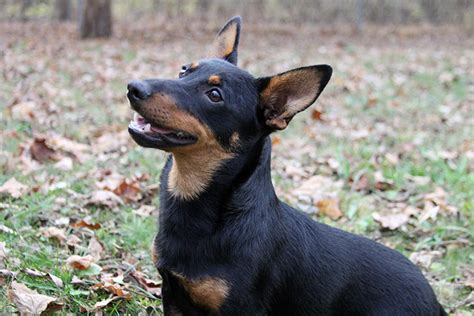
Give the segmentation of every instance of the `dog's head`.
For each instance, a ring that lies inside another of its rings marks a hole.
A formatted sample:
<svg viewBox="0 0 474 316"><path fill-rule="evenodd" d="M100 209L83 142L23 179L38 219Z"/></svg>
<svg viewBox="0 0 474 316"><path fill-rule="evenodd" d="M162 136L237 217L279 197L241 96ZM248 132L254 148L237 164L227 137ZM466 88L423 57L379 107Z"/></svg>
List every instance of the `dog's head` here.
<svg viewBox="0 0 474 316"><path fill-rule="evenodd" d="M329 81L332 71L330 66L320 65L298 68L271 77L255 78L237 65L241 20L238 16L228 22L217 35L209 58L184 65L179 72L179 78L170 80L153 79L140 81L133 81L128 84L128 96L131 106L137 112L129 127L130 134L140 146L157 148L168 151L191 151L197 147L204 146L212 140L219 142L224 149L231 151L250 138L259 137L275 130L284 129L296 113L304 110L314 102Z"/></svg>
<svg viewBox="0 0 474 316"><path fill-rule="evenodd" d="M228 159L252 149L252 144L273 131L284 129L295 114L307 108L317 99L329 80L332 72L331 66L319 65L299 68L273 76L257 78L237 66L239 40L241 25L241 17L233 17L219 32L207 58L183 66L179 72L179 78L170 80L154 79L129 82L127 95L136 114L129 126L129 133L140 146L156 148L171 152L175 155L199 156L204 161L219 159Z"/></svg>

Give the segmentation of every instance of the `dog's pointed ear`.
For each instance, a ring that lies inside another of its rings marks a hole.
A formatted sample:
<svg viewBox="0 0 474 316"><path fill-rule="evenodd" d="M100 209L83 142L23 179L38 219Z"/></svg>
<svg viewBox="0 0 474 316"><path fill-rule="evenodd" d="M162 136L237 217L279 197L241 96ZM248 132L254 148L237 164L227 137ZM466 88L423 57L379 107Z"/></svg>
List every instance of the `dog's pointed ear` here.
<svg viewBox="0 0 474 316"><path fill-rule="evenodd" d="M319 96L328 82L332 74L332 68L328 65L317 65L313 66L299 68L292 70L270 77L266 77L257 79L257 83L260 95L259 105L262 112L265 123L271 130L281 130L286 128L291 119L298 113L309 107Z"/></svg>
<svg viewBox="0 0 474 316"><path fill-rule="evenodd" d="M210 57L214 57L223 59L235 65L237 65L238 54L237 49L238 49L240 33L241 25L241 20L240 16L235 16L227 22L224 26L219 32L215 39L210 53Z"/></svg>

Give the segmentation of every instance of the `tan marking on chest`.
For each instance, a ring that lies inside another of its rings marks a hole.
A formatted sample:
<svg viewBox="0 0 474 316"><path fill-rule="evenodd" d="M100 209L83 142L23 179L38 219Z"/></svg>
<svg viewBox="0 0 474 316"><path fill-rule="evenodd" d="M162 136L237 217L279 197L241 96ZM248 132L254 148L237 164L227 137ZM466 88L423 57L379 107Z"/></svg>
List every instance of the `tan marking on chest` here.
<svg viewBox="0 0 474 316"><path fill-rule="evenodd" d="M189 279L178 273L172 272L172 273L179 281L184 288L188 293L195 304L199 305L208 309L213 312L218 312L228 296L230 288L227 282L223 279L212 277L205 277L193 280Z"/></svg>

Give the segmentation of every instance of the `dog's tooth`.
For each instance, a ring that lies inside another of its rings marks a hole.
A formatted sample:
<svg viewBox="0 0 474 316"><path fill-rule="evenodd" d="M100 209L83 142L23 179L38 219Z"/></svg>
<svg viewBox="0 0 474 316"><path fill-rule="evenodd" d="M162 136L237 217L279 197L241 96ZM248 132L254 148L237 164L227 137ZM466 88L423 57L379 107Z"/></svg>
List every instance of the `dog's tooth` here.
<svg viewBox="0 0 474 316"><path fill-rule="evenodd" d="M136 112L134 112L133 121L138 122L139 116L140 115Z"/></svg>
<svg viewBox="0 0 474 316"><path fill-rule="evenodd" d="M150 132L151 130L151 124L149 123L145 125L143 129L144 132Z"/></svg>

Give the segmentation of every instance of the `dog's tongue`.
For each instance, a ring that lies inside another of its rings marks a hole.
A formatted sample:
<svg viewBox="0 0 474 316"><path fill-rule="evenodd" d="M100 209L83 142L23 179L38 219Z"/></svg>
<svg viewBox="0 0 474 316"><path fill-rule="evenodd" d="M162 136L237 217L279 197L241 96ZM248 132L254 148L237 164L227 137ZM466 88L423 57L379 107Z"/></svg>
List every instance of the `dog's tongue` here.
<svg viewBox="0 0 474 316"><path fill-rule="evenodd" d="M134 115L133 120L135 123L137 125L143 130L146 132L153 132L163 134L168 134L174 132L172 129L170 129L154 126L147 122L146 119L139 114L135 112Z"/></svg>
<svg viewBox="0 0 474 316"><path fill-rule="evenodd" d="M162 134L168 134L173 132L173 130L165 128L157 127L152 125L150 129L151 131Z"/></svg>

